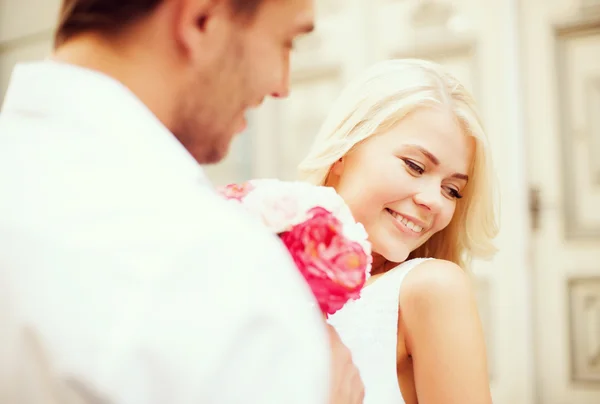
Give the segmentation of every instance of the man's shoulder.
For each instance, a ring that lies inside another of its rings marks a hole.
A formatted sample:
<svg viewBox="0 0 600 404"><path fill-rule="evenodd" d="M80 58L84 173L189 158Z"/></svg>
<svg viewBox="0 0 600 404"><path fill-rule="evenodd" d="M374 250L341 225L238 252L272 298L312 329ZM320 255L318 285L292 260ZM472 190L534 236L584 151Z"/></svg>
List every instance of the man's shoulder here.
<svg viewBox="0 0 600 404"><path fill-rule="evenodd" d="M201 235L207 237L226 236L231 239L241 239L249 241L248 236L255 236L258 241L270 240L274 237L259 220L245 211L242 206L233 201L226 200L218 195L210 186L203 186L198 189L192 191L194 195L187 199L180 207L186 212L184 214L190 218L190 225L201 225L202 230Z"/></svg>
<svg viewBox="0 0 600 404"><path fill-rule="evenodd" d="M227 252L229 263L241 259L247 264L254 262L275 262L279 265L292 265L292 262L283 245L259 220L247 212L237 203L223 199L211 187L202 187L190 191L189 196L182 196L185 200L169 214L171 218L166 221L162 220L162 224L166 229L170 228L179 233L173 235L175 239L179 238L184 243L199 246L207 256L220 256Z"/></svg>

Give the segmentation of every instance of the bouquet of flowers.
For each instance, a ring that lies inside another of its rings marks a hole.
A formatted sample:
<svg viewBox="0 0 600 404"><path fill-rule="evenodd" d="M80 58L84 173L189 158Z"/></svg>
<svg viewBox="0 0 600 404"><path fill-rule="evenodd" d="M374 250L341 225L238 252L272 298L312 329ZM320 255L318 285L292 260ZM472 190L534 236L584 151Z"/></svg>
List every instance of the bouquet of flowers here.
<svg viewBox="0 0 600 404"><path fill-rule="evenodd" d="M355 221L350 210L341 197L331 187L315 186L307 183L281 181L273 179L259 179L237 184L231 184L218 189L219 193L226 198L239 204L251 214L256 216L274 233L278 236L287 248L299 270L306 280L318 302L321 310L326 316L335 313L349 300L358 298L363 287L370 274L371 264L371 246L367 239L367 235L363 226Z"/></svg>

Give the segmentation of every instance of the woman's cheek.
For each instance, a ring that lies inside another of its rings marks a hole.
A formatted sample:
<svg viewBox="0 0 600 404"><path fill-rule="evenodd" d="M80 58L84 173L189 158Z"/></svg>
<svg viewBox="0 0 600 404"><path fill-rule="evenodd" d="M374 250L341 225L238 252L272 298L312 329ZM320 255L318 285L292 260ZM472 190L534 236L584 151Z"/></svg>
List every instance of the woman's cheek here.
<svg viewBox="0 0 600 404"><path fill-rule="evenodd" d="M437 232L442 230L446 228L450 223L453 217L455 210L454 206L453 207L446 210L445 210L439 215L438 216L437 220L439 224L435 227L439 228L435 231Z"/></svg>

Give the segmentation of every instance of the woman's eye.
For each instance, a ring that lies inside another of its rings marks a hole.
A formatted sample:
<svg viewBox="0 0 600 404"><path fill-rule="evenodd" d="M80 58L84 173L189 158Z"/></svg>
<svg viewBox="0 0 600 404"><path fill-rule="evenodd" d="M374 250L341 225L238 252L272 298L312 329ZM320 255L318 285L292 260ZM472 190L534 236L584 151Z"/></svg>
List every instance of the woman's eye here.
<svg viewBox="0 0 600 404"><path fill-rule="evenodd" d="M453 188L445 188L447 193L451 198L456 199L460 199L462 198L462 194L459 193L459 191Z"/></svg>
<svg viewBox="0 0 600 404"><path fill-rule="evenodd" d="M404 161L408 168L412 171L420 175L424 173L424 168L419 165L411 160L407 159L404 160Z"/></svg>

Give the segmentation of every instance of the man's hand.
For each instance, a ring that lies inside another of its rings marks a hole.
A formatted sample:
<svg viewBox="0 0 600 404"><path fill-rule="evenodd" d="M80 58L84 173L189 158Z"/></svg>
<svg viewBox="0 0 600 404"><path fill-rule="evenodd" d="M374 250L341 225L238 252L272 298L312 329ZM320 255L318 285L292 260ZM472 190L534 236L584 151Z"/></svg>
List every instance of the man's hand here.
<svg viewBox="0 0 600 404"><path fill-rule="evenodd" d="M330 340L332 361L332 374L330 404L362 404L364 399L364 386L358 370L354 364L349 350L342 342L338 334L332 326L327 325Z"/></svg>

